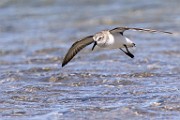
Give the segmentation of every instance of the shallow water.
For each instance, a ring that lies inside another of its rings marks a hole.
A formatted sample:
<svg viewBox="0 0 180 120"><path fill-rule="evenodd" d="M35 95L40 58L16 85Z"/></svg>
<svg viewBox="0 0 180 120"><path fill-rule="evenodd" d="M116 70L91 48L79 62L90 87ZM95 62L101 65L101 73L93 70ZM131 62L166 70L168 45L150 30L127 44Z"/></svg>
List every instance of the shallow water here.
<svg viewBox="0 0 180 120"><path fill-rule="evenodd" d="M180 60L180 38L180 22L179 9L180 2L177 0L159 0L153 1L140 0L136 2L129 0L119 2L114 0L99 1L93 0L86 0L88 1L78 0L72 2L64 0L41 0L37 1L7 0L1 0L0 5L0 95L0 113L1 119L8 120L17 120L30 119L37 120L41 119L45 120L66 119L134 119L169 119L173 120L180 119ZM128 58L120 50L89 52L91 47L88 47L81 52L65 67L61 69L61 63L64 56L71 45L78 39L97 32L104 29L109 29L118 26L122 26L151 28L174 32L174 35L155 34L127 31L125 34L136 43L136 49L132 49L135 59Z"/></svg>

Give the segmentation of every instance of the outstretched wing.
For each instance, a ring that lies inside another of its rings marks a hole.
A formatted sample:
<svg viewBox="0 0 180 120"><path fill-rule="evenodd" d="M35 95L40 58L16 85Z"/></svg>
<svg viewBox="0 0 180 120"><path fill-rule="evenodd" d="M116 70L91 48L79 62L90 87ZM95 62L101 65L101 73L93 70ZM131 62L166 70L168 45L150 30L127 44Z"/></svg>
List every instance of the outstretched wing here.
<svg viewBox="0 0 180 120"><path fill-rule="evenodd" d="M163 33L172 34L171 32L163 31L156 30L150 29L136 28L122 27L119 27L115 28L109 31L112 33L119 33L123 34L124 31L129 30L139 31L150 32L159 32Z"/></svg>
<svg viewBox="0 0 180 120"><path fill-rule="evenodd" d="M93 43L94 39L93 41L93 36L90 36L86 37L74 43L68 51L62 63L62 67L66 65L79 51L88 45L92 43Z"/></svg>

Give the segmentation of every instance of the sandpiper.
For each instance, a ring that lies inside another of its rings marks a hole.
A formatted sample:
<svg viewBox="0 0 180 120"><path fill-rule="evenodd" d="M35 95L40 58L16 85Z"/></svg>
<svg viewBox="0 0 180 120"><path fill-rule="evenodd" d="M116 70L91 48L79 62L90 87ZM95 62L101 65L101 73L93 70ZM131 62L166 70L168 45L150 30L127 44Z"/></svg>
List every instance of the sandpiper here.
<svg viewBox="0 0 180 120"><path fill-rule="evenodd" d="M66 55L62 63L62 67L66 65L80 50L89 45L93 43L94 43L92 50L97 46L101 48L114 49L119 49L125 53L127 55L132 58L134 58L134 55L130 52L128 48L135 47L135 43L133 42L125 36L123 35L124 31L129 30L141 31L150 32L159 32L163 33L172 34L171 32L161 31L150 29L137 28L123 27L119 27L109 30L104 30L95 34L96 35L91 35L84 38L76 42L71 46ZM125 50L121 49L124 48L125 48Z"/></svg>

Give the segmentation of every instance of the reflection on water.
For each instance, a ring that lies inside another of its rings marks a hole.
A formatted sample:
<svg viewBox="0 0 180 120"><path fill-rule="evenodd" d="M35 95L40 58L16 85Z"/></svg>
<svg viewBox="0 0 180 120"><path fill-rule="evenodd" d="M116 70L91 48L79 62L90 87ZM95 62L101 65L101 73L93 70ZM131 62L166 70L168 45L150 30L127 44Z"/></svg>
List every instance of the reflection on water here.
<svg viewBox="0 0 180 120"><path fill-rule="evenodd" d="M175 0L171 1L165 0L150 1L142 0L135 2L131 0L121 1L110 0L102 1L90 0L86 1L80 0L73 1L59 0L54 0L50 1L46 0L33 1L11 0L1 0L0 5L0 78L1 95L0 100L0 115L2 119L53 119L113 119L147 119L150 117L153 119L180 119L180 93L179 88L180 72L179 63L180 51L179 30L180 26L179 21L179 1ZM112 28L119 26L125 26L151 28L175 32L172 36L168 35L152 34L137 32L126 32L125 34L136 43L137 48L133 50L135 58L131 59L126 56L119 50L90 52L89 48L85 49L79 54L65 67L61 69L61 63L64 55L73 42L83 37L103 29Z"/></svg>

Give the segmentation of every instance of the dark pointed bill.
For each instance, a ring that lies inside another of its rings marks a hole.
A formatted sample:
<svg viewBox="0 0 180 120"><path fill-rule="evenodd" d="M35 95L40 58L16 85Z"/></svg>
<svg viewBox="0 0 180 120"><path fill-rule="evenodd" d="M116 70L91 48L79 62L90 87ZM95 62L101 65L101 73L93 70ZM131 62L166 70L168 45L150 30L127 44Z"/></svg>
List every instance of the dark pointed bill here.
<svg viewBox="0 0 180 120"><path fill-rule="evenodd" d="M96 40L95 42L94 40L94 45L93 45L92 50L92 52L97 44Z"/></svg>
<svg viewBox="0 0 180 120"><path fill-rule="evenodd" d="M88 45L94 42L93 37L94 36L90 36L83 38L83 39L78 41L74 43L68 51L62 63L62 67L66 65L79 51Z"/></svg>

